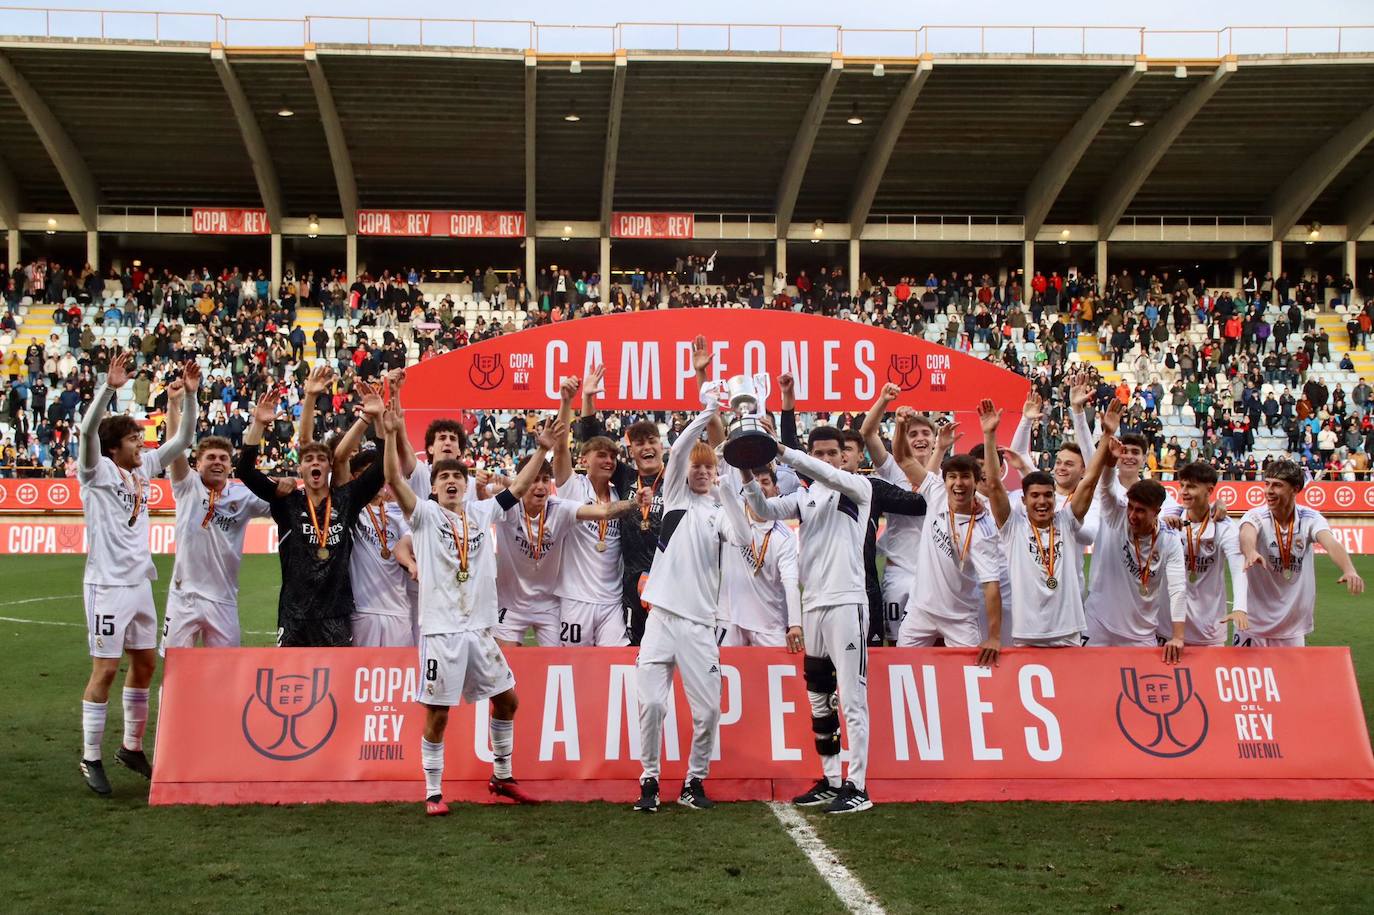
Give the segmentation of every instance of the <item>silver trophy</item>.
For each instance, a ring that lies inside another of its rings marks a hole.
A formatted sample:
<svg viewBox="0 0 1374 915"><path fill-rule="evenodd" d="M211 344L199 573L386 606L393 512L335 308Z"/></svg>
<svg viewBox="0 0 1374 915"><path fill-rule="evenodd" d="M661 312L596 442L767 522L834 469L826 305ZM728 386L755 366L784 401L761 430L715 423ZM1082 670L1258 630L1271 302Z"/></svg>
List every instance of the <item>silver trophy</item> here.
<svg viewBox="0 0 1374 915"><path fill-rule="evenodd" d="M771 381L768 375L759 373L752 376L742 375L732 377L725 383L732 417L727 423L728 438L723 448L724 459L734 467L750 470L768 465L777 455L777 442L764 426L763 418L767 416L766 399L771 390Z"/></svg>

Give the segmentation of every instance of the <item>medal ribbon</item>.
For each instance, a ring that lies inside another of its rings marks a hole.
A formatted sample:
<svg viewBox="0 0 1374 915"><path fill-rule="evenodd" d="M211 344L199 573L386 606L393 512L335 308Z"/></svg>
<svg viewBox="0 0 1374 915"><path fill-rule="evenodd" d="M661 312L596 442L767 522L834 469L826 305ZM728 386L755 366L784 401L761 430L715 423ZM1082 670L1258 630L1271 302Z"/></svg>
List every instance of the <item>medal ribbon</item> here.
<svg viewBox="0 0 1374 915"><path fill-rule="evenodd" d="M445 517L456 545L460 571L466 574L469 568L468 523L465 512L460 513L463 529L463 534L460 540L453 524L451 515L446 512Z"/></svg>
<svg viewBox="0 0 1374 915"><path fill-rule="evenodd" d="M1031 528L1034 534L1042 565L1049 580L1054 578L1056 560L1054 549L1055 533L1052 519L1048 528L1049 534L1048 550L1041 541L1039 528L1032 523Z"/></svg>
<svg viewBox="0 0 1374 915"><path fill-rule="evenodd" d="M537 537L534 532L528 515L522 510L522 520L528 540L531 544L533 557L536 561L542 557L542 542L544 534L546 517L546 506L540 509L538 518Z"/></svg>
<svg viewBox="0 0 1374 915"><path fill-rule="evenodd" d="M1196 576L1199 557L1204 536L1211 519L1209 511L1204 517L1195 542L1193 536L1193 525L1190 521L1185 527L1187 550L1188 571Z"/></svg>
<svg viewBox="0 0 1374 915"><path fill-rule="evenodd" d="M219 491L214 489L208 489L208 509L202 521L201 527L204 529L208 527L214 516L217 502L219 497Z"/></svg>
<svg viewBox="0 0 1374 915"><path fill-rule="evenodd" d="M387 558L385 554L388 548L386 539L387 527L387 514L384 506L375 514L372 506L368 503L365 507L371 524L378 537L383 558Z"/></svg>
<svg viewBox="0 0 1374 915"><path fill-rule="evenodd" d="M128 521L129 527L134 525L140 513L143 503L142 490L138 483L138 479L135 473L129 472L127 481L125 478L125 472L120 468L116 467L120 475L121 479L133 492L134 498L133 509Z"/></svg>
<svg viewBox="0 0 1374 915"><path fill-rule="evenodd" d="M648 487L651 492L651 498L648 504L640 506L641 520L643 524L647 524L652 508L652 495L656 495L663 476L663 471L662 470L654 477L653 481ZM645 488L641 479L640 488ZM604 540L604 530L602 536Z"/></svg>
<svg viewBox="0 0 1374 915"><path fill-rule="evenodd" d="M1140 538L1132 534L1131 539L1134 552L1140 572L1141 589L1147 588L1151 577L1148 562L1154 551L1157 542L1158 532L1157 527L1151 536L1149 549L1145 554L1143 561L1139 549Z"/></svg>
<svg viewBox="0 0 1374 915"><path fill-rule="evenodd" d="M750 550L751 559L753 562L753 571L756 576L760 571L765 561L772 533L771 527L764 537L761 545L757 550L751 537Z"/></svg>
<svg viewBox="0 0 1374 915"><path fill-rule="evenodd" d="M952 497L948 501L948 520L952 541L956 548L956 556L959 561L960 569L963 570L970 549L975 521L975 515L970 515L962 549L957 546L957 516L954 509Z"/></svg>
<svg viewBox="0 0 1374 915"><path fill-rule="evenodd" d="M319 548L323 548L327 546L328 525L332 509L332 489L327 494L323 511L324 525L319 522L314 504L307 492L306 499L313 531Z"/></svg>
<svg viewBox="0 0 1374 915"><path fill-rule="evenodd" d="M1286 540L1284 530L1277 517L1272 515L1280 557L1281 571L1289 569L1293 554L1292 546L1295 533L1297 516L1295 507L1286 532Z"/></svg>

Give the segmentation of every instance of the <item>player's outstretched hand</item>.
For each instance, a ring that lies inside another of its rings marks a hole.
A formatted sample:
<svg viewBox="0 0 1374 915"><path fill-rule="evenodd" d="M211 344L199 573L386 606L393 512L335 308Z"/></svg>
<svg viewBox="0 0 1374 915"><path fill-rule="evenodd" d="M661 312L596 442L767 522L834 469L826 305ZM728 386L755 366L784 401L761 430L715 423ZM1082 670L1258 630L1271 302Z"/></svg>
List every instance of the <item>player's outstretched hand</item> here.
<svg viewBox="0 0 1374 915"><path fill-rule="evenodd" d="M385 408L381 395L376 387L365 381L359 379L355 384L354 388L360 399L363 414L371 421L375 422L381 418Z"/></svg>
<svg viewBox="0 0 1374 915"><path fill-rule="evenodd" d="M794 626L787 629L786 640L786 646L789 653L795 654L804 650L804 640L803 631L800 626Z"/></svg>
<svg viewBox="0 0 1374 915"><path fill-rule="evenodd" d="M977 404L976 411L979 418L981 428L985 435L989 433L995 433L999 426L1002 413L1002 409L995 407L991 399L984 398Z"/></svg>
<svg viewBox="0 0 1374 915"><path fill-rule="evenodd" d="M1119 430L1123 411L1123 406L1118 399L1113 398L1106 410L1101 413L1101 421L1104 434L1115 436Z"/></svg>
<svg viewBox="0 0 1374 915"><path fill-rule="evenodd" d="M201 369L198 362L193 358L188 360L183 364L182 379L186 393L194 396L198 389L201 381L202 375Z"/></svg>
<svg viewBox="0 0 1374 915"><path fill-rule="evenodd" d="M1237 631L1246 631L1249 627L1247 611L1241 610L1235 610L1225 616L1220 620L1220 624L1224 626L1228 622L1233 623Z"/></svg>
<svg viewBox="0 0 1374 915"><path fill-rule="evenodd" d="M990 638L983 641L979 646L978 665L988 667L994 667L999 666L1000 654L1000 642Z"/></svg>
<svg viewBox="0 0 1374 915"><path fill-rule="evenodd" d="M318 396L327 390L334 379L334 371L326 362L314 367L306 380L304 387L305 396Z"/></svg>
<svg viewBox="0 0 1374 915"><path fill-rule="evenodd" d="M278 498L284 498L295 492L297 488L296 480L289 478L271 478L276 485L276 494Z"/></svg>
<svg viewBox="0 0 1374 915"><path fill-rule="evenodd" d="M894 383L888 382L881 389L878 400L885 407L897 399L902 393L900 386Z"/></svg>
<svg viewBox="0 0 1374 915"><path fill-rule="evenodd" d="M118 353L112 358L107 375L107 383L110 388L117 389L123 386L129 379L133 364L133 354L127 351L123 351Z"/></svg>
<svg viewBox="0 0 1374 915"><path fill-rule="evenodd" d="M1364 583L1362 577L1357 573L1353 571L1343 574L1337 581L1338 584L1344 584L1348 592L1351 596L1362 594L1364 590Z"/></svg>
<svg viewBox="0 0 1374 915"><path fill-rule="evenodd" d="M568 426L563 420L555 419L541 425L537 434L536 441L540 448L546 451L554 451L561 442L566 442L568 435Z"/></svg>
<svg viewBox="0 0 1374 915"><path fill-rule="evenodd" d="M1032 422L1036 422L1040 420L1043 414L1043 400L1041 396L1032 389L1028 394L1023 407L1023 416Z"/></svg>
<svg viewBox="0 0 1374 915"><path fill-rule="evenodd" d="M713 360L714 355L708 344L704 335L697 335L692 342L692 362L695 372L704 372L709 368Z"/></svg>
<svg viewBox="0 0 1374 915"><path fill-rule="evenodd" d="M390 435L395 434L401 431L403 427L403 421L398 411L392 408L388 407L382 413L380 419L381 428L385 434Z"/></svg>
<svg viewBox="0 0 1374 915"><path fill-rule="evenodd" d="M184 397L185 389L184 382L180 379L175 379L167 385L166 390L169 406L174 403L180 403Z"/></svg>
<svg viewBox="0 0 1374 915"><path fill-rule="evenodd" d="M273 421L276 415L279 402L279 394L275 388L269 388L256 403L253 414L254 421L264 427L269 426Z"/></svg>
<svg viewBox="0 0 1374 915"><path fill-rule="evenodd" d="M1171 639L1165 643L1163 650L1163 659L1166 664L1176 664L1180 661L1184 648L1184 643L1182 639Z"/></svg>
<svg viewBox="0 0 1374 915"><path fill-rule="evenodd" d="M1253 567L1257 566L1264 569L1268 569L1268 563L1260 553L1255 552L1245 557L1244 570L1247 571Z"/></svg>
<svg viewBox="0 0 1374 915"><path fill-rule="evenodd" d="M1161 516L1161 520L1172 530L1180 530L1184 525L1184 517L1181 515L1171 515L1167 516Z"/></svg>
<svg viewBox="0 0 1374 915"><path fill-rule="evenodd" d="M581 382L574 376L567 376L562 379L560 385L560 394L561 400L565 403L571 403L577 395L581 386Z"/></svg>
<svg viewBox="0 0 1374 915"><path fill-rule="evenodd" d="M1092 397L1092 390L1084 374L1080 373L1072 378L1070 382L1069 397L1071 409L1076 412L1082 412Z"/></svg>
<svg viewBox="0 0 1374 915"><path fill-rule="evenodd" d="M937 437L937 447L941 454L947 451L963 437L956 420L940 425Z"/></svg>
<svg viewBox="0 0 1374 915"><path fill-rule="evenodd" d="M603 364L595 364L588 372L582 382L582 390L585 397L592 397L604 394L604 384L605 368Z"/></svg>

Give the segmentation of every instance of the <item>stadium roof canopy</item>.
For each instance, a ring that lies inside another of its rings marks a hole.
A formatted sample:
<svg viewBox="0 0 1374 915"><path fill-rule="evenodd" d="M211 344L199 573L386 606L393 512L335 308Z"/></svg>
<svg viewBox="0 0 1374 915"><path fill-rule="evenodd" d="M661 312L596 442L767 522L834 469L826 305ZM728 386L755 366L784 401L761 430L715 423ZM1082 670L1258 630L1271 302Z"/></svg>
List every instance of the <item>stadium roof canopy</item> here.
<svg viewBox="0 0 1374 915"><path fill-rule="evenodd" d="M357 22L305 20L295 41L248 40L249 26L217 17L202 40L168 40L168 24L147 13L155 29L110 26L33 29L1 15L0 62L0 213L85 213L94 207L266 206L286 216L349 217L354 208L523 210L534 220L605 222L611 210L791 215L791 222L843 223L891 214L964 214L1025 219L1028 224L1114 225L1127 215L1253 217L1284 227L1374 219L1374 28L1251 43L1264 53L1250 53L1232 30L1204 34L1203 52L1160 54L1145 31L1101 43L1084 29L1075 49L1044 53L1047 36L945 43L932 30L911 30L903 51L830 27L793 41L778 27L777 48L692 48L677 40L636 42L634 27L616 26L579 46L532 24L464 24L453 34L432 23L428 40L328 40L355 35ZM490 34L514 34L506 49L477 47Z"/></svg>

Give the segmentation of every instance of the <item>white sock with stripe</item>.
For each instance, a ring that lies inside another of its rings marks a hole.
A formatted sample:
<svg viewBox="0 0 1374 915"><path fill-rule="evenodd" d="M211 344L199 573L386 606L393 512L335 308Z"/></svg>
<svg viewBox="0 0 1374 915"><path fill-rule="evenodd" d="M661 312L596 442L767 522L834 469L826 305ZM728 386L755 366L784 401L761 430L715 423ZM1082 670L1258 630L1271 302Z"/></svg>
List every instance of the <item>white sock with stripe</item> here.
<svg viewBox="0 0 1374 915"><path fill-rule="evenodd" d="M489 734L493 755L493 771L496 778L510 778L512 774L511 756L513 749L513 721L491 718L489 728Z"/></svg>
<svg viewBox="0 0 1374 915"><path fill-rule="evenodd" d="M421 743L422 755L422 764L424 772L426 788L426 798L442 794L442 778L444 763L444 742L431 742L422 737Z"/></svg>
<svg viewBox="0 0 1374 915"><path fill-rule="evenodd" d="M122 696L124 719L124 729L123 746L130 750L139 751L143 750L143 737L146 730L150 692L148 688L143 689L124 687Z"/></svg>
<svg viewBox="0 0 1374 915"><path fill-rule="evenodd" d="M102 745L107 713L107 704L103 702L82 701L83 759L97 761L102 759Z"/></svg>

